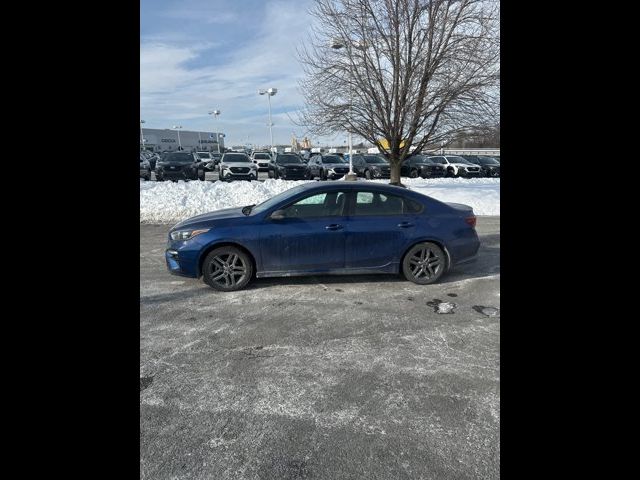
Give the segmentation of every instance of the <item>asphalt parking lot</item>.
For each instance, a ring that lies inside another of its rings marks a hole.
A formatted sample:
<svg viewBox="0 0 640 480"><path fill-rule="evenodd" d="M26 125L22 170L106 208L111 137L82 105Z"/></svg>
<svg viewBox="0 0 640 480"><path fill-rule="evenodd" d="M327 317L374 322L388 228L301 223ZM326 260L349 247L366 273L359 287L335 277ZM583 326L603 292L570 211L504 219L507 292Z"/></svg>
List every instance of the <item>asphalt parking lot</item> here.
<svg viewBox="0 0 640 480"><path fill-rule="evenodd" d="M420 286L390 275L257 279L246 291L218 293L197 280L171 276L166 271L163 255L169 225L140 225L140 465L142 479L499 479L500 441L500 217L478 217L477 228L482 244L477 262L451 271L436 285Z"/></svg>

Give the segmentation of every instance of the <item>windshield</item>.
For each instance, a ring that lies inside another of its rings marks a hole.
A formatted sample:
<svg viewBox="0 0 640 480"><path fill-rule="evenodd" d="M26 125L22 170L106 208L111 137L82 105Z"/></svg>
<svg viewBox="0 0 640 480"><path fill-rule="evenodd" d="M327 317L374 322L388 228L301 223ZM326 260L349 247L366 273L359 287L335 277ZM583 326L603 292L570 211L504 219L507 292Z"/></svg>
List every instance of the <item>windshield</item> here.
<svg viewBox="0 0 640 480"><path fill-rule="evenodd" d="M168 154L165 158L164 161L168 162L185 163L191 163L194 161L194 157L191 154L187 153L170 153L172 154Z"/></svg>
<svg viewBox="0 0 640 480"><path fill-rule="evenodd" d="M478 157L479 162L483 165L499 165L499 163L495 158L489 157Z"/></svg>
<svg viewBox="0 0 640 480"><path fill-rule="evenodd" d="M456 156L448 156L447 159L450 163L456 163L473 165L473 163L469 162L469 161L462 157Z"/></svg>
<svg viewBox="0 0 640 480"><path fill-rule="evenodd" d="M252 208L251 213L259 213L267 210L281 201L304 190L306 187L305 185L301 185L287 190L257 205Z"/></svg>
<svg viewBox="0 0 640 480"><path fill-rule="evenodd" d="M209 152L197 152L197 154L200 158L207 159L211 158Z"/></svg>
<svg viewBox="0 0 640 480"><path fill-rule="evenodd" d="M370 164L386 164L390 163L383 157L375 155L370 155L372 156L366 156L364 157L366 162Z"/></svg>
<svg viewBox="0 0 640 480"><path fill-rule="evenodd" d="M327 164L342 164L347 163L344 159L336 155L327 155L329 156L322 157L322 163Z"/></svg>
<svg viewBox="0 0 640 480"><path fill-rule="evenodd" d="M428 157L429 160L433 163L442 164L446 164L446 162L444 158L442 157Z"/></svg>
<svg viewBox="0 0 640 480"><path fill-rule="evenodd" d="M416 156L410 159L416 163L417 164L430 164L434 163L428 158L423 156Z"/></svg>
<svg viewBox="0 0 640 480"><path fill-rule="evenodd" d="M267 160L271 158L270 157L269 154L265 154L264 153L260 154L256 154L254 155L254 159L258 159L259 160L263 159Z"/></svg>
<svg viewBox="0 0 640 480"><path fill-rule="evenodd" d="M223 160L224 162L233 163L252 163L247 155L243 154L235 153L237 154L225 154Z"/></svg>
<svg viewBox="0 0 640 480"><path fill-rule="evenodd" d="M276 163L280 164L291 163L302 163L302 162L301 158L296 155L279 155L277 158Z"/></svg>

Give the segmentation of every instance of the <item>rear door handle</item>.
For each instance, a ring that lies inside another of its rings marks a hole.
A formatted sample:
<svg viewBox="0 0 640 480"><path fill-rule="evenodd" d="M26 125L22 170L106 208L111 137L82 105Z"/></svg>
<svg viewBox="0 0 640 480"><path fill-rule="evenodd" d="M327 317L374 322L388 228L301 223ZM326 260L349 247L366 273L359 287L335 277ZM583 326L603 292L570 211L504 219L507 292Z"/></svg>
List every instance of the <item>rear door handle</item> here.
<svg viewBox="0 0 640 480"><path fill-rule="evenodd" d="M325 229L330 230L338 230L343 228L343 226L339 224L330 224L325 227Z"/></svg>
<svg viewBox="0 0 640 480"><path fill-rule="evenodd" d="M407 222L402 222L397 225L397 226L401 228L406 228L413 227L414 225L413 223Z"/></svg>

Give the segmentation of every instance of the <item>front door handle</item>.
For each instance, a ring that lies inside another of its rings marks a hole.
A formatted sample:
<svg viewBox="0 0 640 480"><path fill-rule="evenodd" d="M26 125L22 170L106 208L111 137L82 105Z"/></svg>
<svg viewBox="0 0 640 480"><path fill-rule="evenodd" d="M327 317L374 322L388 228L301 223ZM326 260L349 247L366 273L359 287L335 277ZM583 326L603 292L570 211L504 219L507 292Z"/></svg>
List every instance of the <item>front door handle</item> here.
<svg viewBox="0 0 640 480"><path fill-rule="evenodd" d="M343 226L339 224L330 224L325 227L325 229L330 230L338 230L343 228Z"/></svg>
<svg viewBox="0 0 640 480"><path fill-rule="evenodd" d="M414 225L413 223L407 222L402 222L397 225L397 226L401 228L406 228L413 227Z"/></svg>

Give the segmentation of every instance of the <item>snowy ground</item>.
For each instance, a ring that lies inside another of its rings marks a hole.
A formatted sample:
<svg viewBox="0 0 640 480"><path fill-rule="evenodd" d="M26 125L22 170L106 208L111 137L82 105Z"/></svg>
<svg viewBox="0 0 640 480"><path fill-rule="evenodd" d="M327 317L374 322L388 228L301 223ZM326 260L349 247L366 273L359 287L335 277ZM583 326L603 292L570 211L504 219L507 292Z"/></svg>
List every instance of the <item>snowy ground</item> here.
<svg viewBox="0 0 640 480"><path fill-rule="evenodd" d="M263 182L204 182L198 181L186 182L152 182L140 181L140 223L173 223L200 214L221 209L259 203L290 188L305 182L268 179ZM466 204L472 206L476 215L500 215L500 179L481 178L477 179L448 178L436 179L413 179L403 178L402 182L411 189L442 201ZM388 180L376 180L373 182L388 183Z"/></svg>

